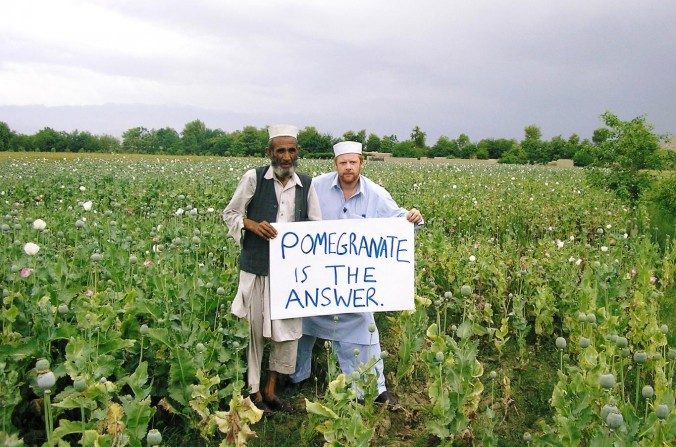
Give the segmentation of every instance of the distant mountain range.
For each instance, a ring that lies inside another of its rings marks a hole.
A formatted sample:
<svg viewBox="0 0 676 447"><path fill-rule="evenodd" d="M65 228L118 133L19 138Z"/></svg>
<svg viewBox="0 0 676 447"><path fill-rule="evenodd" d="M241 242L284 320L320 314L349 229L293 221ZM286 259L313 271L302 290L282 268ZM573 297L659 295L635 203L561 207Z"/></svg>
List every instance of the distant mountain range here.
<svg viewBox="0 0 676 447"><path fill-rule="evenodd" d="M33 134L43 128L48 127L58 131L87 131L96 135L108 134L120 138L122 133L130 128L142 126L151 129L171 127L180 133L188 122L199 119L210 129L220 129L230 132L248 125L263 127L280 119L284 122L293 122L296 117L289 115L282 118L269 115L264 116L184 106L133 104L106 104L102 105L78 106L57 106L51 107L40 105L16 106L0 106L0 121L4 121L15 132L26 134ZM261 121L261 118L268 118L268 121Z"/></svg>

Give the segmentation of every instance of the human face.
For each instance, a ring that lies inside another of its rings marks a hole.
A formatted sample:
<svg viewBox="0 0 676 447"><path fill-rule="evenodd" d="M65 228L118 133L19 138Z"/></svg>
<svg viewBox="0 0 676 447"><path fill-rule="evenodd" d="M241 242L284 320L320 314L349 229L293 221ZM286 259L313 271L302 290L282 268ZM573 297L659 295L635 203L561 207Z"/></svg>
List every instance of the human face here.
<svg viewBox="0 0 676 447"><path fill-rule="evenodd" d="M298 164L298 147L297 140L292 137L285 137L277 137L273 138L268 149L268 155L270 158L274 173L279 179L285 179L292 176Z"/></svg>
<svg viewBox="0 0 676 447"><path fill-rule="evenodd" d="M358 181L363 163L361 157L357 154L342 154L335 158L334 162L341 186L354 186Z"/></svg>

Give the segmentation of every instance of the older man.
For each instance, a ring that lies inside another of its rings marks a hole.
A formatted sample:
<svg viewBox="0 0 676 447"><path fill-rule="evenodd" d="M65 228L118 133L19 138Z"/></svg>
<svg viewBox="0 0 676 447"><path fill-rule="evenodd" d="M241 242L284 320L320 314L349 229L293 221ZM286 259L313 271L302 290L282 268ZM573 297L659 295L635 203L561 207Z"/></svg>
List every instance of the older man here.
<svg viewBox="0 0 676 447"><path fill-rule="evenodd" d="M424 223L420 212L414 208L409 211L399 207L386 190L361 174L364 163L361 143L348 141L334 144L334 158L335 172L318 176L313 181L320 203L322 219L349 219L401 217L417 225ZM303 336L299 342L296 370L290 377L292 383L298 383L310 376L312 349L317 338L332 340L343 373L349 374L361 363L366 363L373 357L380 358L381 352L378 333L372 312L334 315L303 318ZM379 395L375 401L382 403L390 402L394 399L387 390L383 370L383 363L380 359L375 365ZM356 349L360 353L355 357Z"/></svg>
<svg viewBox="0 0 676 447"><path fill-rule="evenodd" d="M277 232L271 223L311 220L319 220L321 216L316 193L310 176L296 172L298 161L297 127L288 125L269 126L269 143L267 152L271 165L249 170L243 175L233 196L223 213L223 218L229 229L228 234L241 246L239 287L231 309L234 314L250 322L250 338L247 350L247 381L257 406L265 410L293 411L292 405L279 399L276 394L278 375L294 373L298 340L301 335L301 319L270 320L269 240L277 236ZM272 339L266 385L260 393L260 381L264 342L264 338Z"/></svg>

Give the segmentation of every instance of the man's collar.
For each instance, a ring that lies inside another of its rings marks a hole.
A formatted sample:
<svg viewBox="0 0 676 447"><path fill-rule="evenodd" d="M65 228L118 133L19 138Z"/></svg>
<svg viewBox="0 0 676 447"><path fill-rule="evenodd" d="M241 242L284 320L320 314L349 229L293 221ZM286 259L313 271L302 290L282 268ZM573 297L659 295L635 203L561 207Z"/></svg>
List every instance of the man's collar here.
<svg viewBox="0 0 676 447"><path fill-rule="evenodd" d="M269 166L269 167L265 174L264 173L264 178L270 180L276 179L274 175L274 170L272 166ZM293 181L294 179L295 185L302 187L303 187L302 183L300 178L294 170L294 172L292 176Z"/></svg>

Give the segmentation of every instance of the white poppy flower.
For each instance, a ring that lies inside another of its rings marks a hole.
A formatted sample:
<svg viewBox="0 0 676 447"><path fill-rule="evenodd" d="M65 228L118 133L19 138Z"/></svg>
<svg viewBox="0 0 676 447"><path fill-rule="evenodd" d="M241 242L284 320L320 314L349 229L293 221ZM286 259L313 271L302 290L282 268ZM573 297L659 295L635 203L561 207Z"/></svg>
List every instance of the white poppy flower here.
<svg viewBox="0 0 676 447"><path fill-rule="evenodd" d="M40 249L40 247L36 244L32 242L29 242L24 245L24 252L30 256L32 256L38 253Z"/></svg>
<svg viewBox="0 0 676 447"><path fill-rule="evenodd" d="M37 220L34 220L32 225L35 230L41 231L45 229L46 227L46 223L44 220L40 219L35 219Z"/></svg>
<svg viewBox="0 0 676 447"><path fill-rule="evenodd" d="M92 201L87 201L83 203L82 202L82 206L86 212L91 210L93 205Z"/></svg>

